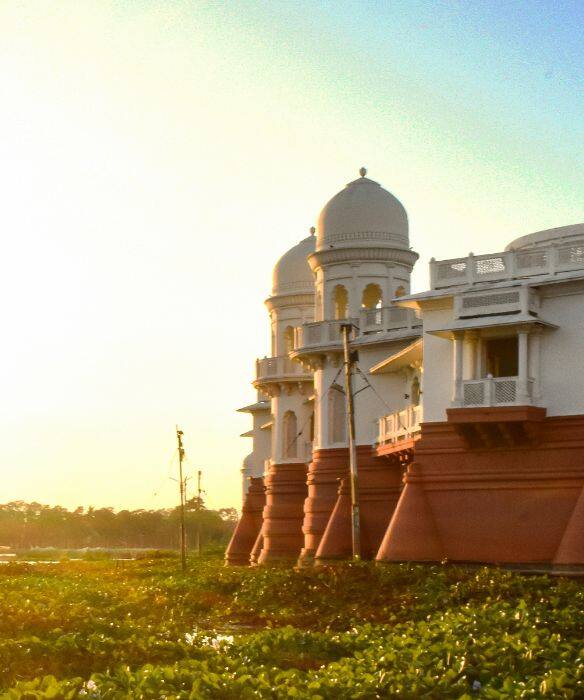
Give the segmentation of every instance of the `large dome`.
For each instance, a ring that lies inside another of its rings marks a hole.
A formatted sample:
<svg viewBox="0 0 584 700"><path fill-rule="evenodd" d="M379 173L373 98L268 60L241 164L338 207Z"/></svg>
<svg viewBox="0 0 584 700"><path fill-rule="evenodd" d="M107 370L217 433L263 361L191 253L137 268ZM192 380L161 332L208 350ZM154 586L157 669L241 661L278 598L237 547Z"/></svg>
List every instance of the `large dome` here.
<svg viewBox="0 0 584 700"><path fill-rule="evenodd" d="M314 293L314 278L306 258L315 251L315 235L310 235L288 251L279 259L274 268L273 275L272 296L278 295Z"/></svg>
<svg viewBox="0 0 584 700"><path fill-rule="evenodd" d="M538 248L548 246L554 243L568 243L575 239L580 239L584 238L584 223L580 223L541 231L525 235L514 240L506 246L506 250L510 251L519 249Z"/></svg>
<svg viewBox="0 0 584 700"><path fill-rule="evenodd" d="M333 248L370 246L409 249L408 224L407 214L402 204L390 193L384 189L376 182L366 177L366 170L361 168L361 177L348 184L325 205L320 214L317 229L317 251Z"/></svg>

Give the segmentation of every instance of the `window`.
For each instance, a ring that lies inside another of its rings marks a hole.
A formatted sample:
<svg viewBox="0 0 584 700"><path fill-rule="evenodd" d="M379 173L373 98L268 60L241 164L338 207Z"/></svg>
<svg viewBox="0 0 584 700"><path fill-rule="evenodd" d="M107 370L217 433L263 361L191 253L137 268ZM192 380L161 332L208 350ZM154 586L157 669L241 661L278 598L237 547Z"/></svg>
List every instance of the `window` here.
<svg viewBox="0 0 584 700"><path fill-rule="evenodd" d="M333 299L334 319L346 319L348 316L348 293L346 289L343 285L336 285L333 291Z"/></svg>
<svg viewBox="0 0 584 700"><path fill-rule="evenodd" d="M345 400L343 389L337 384L333 384L329 393L329 441L332 443L344 443L346 440L346 423Z"/></svg>
<svg viewBox="0 0 584 700"><path fill-rule="evenodd" d="M489 339L485 341L486 361L486 372L494 377L512 377L518 375L518 340L516 335L512 337Z"/></svg>
<svg viewBox="0 0 584 700"><path fill-rule="evenodd" d="M362 297L362 308L369 309L369 310L382 308L382 292L380 287L378 284L370 283L364 289Z"/></svg>
<svg viewBox="0 0 584 700"><path fill-rule="evenodd" d="M298 453L297 445L298 441L297 430L297 419L296 414L292 411L288 411L284 414L283 423L283 456L286 458L296 458Z"/></svg>
<svg viewBox="0 0 584 700"><path fill-rule="evenodd" d="M401 297L405 295L406 295L406 291L405 286L401 285L396 288L394 295L396 297Z"/></svg>

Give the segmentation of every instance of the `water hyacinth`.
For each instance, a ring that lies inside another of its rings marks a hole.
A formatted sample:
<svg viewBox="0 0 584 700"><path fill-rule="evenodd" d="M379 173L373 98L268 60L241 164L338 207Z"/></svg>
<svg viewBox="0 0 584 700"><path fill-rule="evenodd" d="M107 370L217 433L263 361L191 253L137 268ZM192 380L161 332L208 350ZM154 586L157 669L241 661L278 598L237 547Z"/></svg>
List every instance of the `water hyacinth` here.
<svg viewBox="0 0 584 700"><path fill-rule="evenodd" d="M296 570L225 569L221 560L201 557L185 576L175 576L172 561L131 562L117 569L109 564L71 563L43 568L0 567L0 697L9 700L54 698L172 700L236 700L300 698L343 700L396 697L414 698L558 698L568 700L584 697L582 633L584 626L584 582L539 576L524 577L494 568L470 569L452 566L371 565L365 564Z"/></svg>

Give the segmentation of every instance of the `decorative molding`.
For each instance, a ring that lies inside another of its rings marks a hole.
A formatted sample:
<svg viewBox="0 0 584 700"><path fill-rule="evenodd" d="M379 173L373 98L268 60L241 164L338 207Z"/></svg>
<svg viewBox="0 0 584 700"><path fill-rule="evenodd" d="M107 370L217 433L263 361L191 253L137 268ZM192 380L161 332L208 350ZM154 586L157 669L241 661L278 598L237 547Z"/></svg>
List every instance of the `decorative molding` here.
<svg viewBox="0 0 584 700"><path fill-rule="evenodd" d="M314 298L315 296L313 291L312 293L294 294L279 296L270 296L264 301L265 305L270 312L276 309L291 307L309 307L313 310L315 301Z"/></svg>
<svg viewBox="0 0 584 700"><path fill-rule="evenodd" d="M407 235L395 233L388 231L359 231L357 232L342 232L330 234L325 236L321 245L343 242L361 241L386 241L403 243L407 248L409 244L409 239Z"/></svg>
<svg viewBox="0 0 584 700"><path fill-rule="evenodd" d="M415 251L404 249L389 247L348 247L344 248L331 248L326 250L316 251L307 258L313 272L324 266L337 263L368 262L376 261L381 262L389 262L402 265L411 271L419 256Z"/></svg>

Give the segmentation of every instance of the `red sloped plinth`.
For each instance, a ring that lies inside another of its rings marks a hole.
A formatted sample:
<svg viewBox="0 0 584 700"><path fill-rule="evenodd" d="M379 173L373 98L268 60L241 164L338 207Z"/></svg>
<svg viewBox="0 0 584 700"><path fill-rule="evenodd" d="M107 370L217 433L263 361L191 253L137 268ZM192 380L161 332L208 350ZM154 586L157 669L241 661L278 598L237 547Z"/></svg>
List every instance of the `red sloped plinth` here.
<svg viewBox="0 0 584 700"><path fill-rule="evenodd" d="M250 555L255 543L262 525L262 514L265 502L265 492L262 478L250 478L250 484L242 508L242 515L235 529L225 554L226 565L250 565Z"/></svg>
<svg viewBox="0 0 584 700"><path fill-rule="evenodd" d="M584 488L583 488L569 521L554 559L554 565L569 566L576 563L584 563Z"/></svg>
<svg viewBox="0 0 584 700"><path fill-rule="evenodd" d="M304 545L300 554L299 564L303 565L312 563L336 502L339 480L348 473L349 465L348 448L332 448L331 449L315 450L313 454L313 460L308 467L307 490L307 497L304 504L304 514L302 528L304 535Z"/></svg>
<svg viewBox="0 0 584 700"><path fill-rule="evenodd" d="M452 561L551 566L555 563L581 567L584 563L583 505L579 503L584 485L584 416L535 417L526 415L522 426L510 425L509 409L478 409L476 423L488 421L487 429L474 430L472 410L468 409L462 427L455 422L425 423L422 427L422 435L415 447L414 461L406 473L404 490L377 557L381 561L419 561L447 559Z"/></svg>
<svg viewBox="0 0 584 700"><path fill-rule="evenodd" d="M266 477L266 503L263 514L263 525L262 529L263 545L257 560L258 564L274 563L297 560L303 543L302 527L303 515L303 506L307 491L306 482L307 466L303 463L287 463L283 464L272 464Z"/></svg>
<svg viewBox="0 0 584 700"><path fill-rule="evenodd" d="M376 457L371 446L362 446L358 451L358 476L360 517L361 555L362 559L372 559L376 554L398 501L402 484L402 469L398 460L391 461ZM350 479L347 477L342 480L335 506L321 540L315 556L317 563L340 559L350 558L352 554Z"/></svg>

